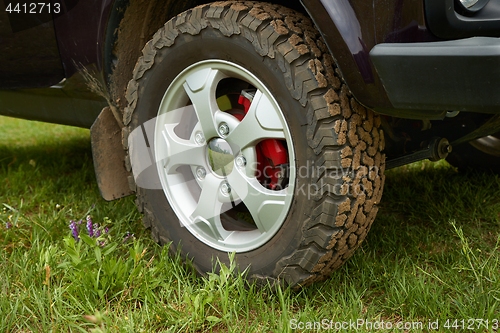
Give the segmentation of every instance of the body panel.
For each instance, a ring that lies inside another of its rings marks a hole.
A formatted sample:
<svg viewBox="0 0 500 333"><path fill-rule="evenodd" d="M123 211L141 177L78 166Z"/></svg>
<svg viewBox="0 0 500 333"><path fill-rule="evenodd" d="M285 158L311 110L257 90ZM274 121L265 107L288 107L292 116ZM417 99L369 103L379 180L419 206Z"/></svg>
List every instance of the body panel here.
<svg viewBox="0 0 500 333"><path fill-rule="evenodd" d="M66 77L69 78L81 68L91 65L95 65L99 71L103 68L104 43L106 35L107 23L111 8L113 4L114 0L90 0L78 1L73 0L63 2L63 15L55 16L54 23L57 35L57 41L61 57L61 61L64 67Z"/></svg>
<svg viewBox="0 0 500 333"><path fill-rule="evenodd" d="M398 109L392 104L369 56L369 52L375 45L385 42L409 43L414 42L431 41L436 39L427 29L425 23L424 9L421 1L411 0L375 0L371 1L361 0L302 0L303 4L322 34L346 82L354 95L360 103L381 113L397 116L420 119L425 118L434 119L442 117L442 113L431 110L412 110Z"/></svg>
<svg viewBox="0 0 500 333"><path fill-rule="evenodd" d="M17 14L7 15L5 11L0 12L0 36L3 48L0 58L0 90L0 114L22 118L89 128L107 103L100 95L106 94L103 81L103 57L108 16L113 0L68 0L61 2L61 13L54 13L49 17L31 14L21 15ZM84 69L98 84L91 84L80 71ZM11 19L9 27L4 22ZM88 73L90 67L92 74Z"/></svg>
<svg viewBox="0 0 500 333"><path fill-rule="evenodd" d="M347 84L354 95L365 106L372 107L376 105L390 108L391 105L380 82L378 81L368 55L371 46L375 43L373 31L374 22L371 2L366 2L359 1L355 3L347 0L334 1L330 0L302 0L306 9L323 36L327 45L337 64Z"/></svg>
<svg viewBox="0 0 500 333"><path fill-rule="evenodd" d="M7 89L45 87L58 83L64 78L64 72L60 60L53 23L47 15L43 15L39 17L27 15L14 14L10 15L4 8L4 3L0 1L0 89Z"/></svg>

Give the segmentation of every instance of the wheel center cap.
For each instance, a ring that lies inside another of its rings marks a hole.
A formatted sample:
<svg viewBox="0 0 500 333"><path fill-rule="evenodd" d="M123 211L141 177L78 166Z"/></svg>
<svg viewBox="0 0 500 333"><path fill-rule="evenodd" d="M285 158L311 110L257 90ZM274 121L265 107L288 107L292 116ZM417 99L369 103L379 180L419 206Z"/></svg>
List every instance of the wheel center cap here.
<svg viewBox="0 0 500 333"><path fill-rule="evenodd" d="M213 172L222 177L229 175L232 171L234 162L234 157L233 152L229 144L226 140L219 138L214 138L208 142L208 160Z"/></svg>

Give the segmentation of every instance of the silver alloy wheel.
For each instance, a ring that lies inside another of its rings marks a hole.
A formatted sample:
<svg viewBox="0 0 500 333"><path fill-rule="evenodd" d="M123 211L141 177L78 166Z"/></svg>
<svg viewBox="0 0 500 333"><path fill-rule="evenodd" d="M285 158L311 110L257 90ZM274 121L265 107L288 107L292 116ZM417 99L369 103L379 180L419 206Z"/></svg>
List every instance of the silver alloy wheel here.
<svg viewBox="0 0 500 333"><path fill-rule="evenodd" d="M294 166L290 165L288 186L280 190L272 190L265 187L258 181L257 154L256 145L263 140L272 138L286 141L289 163L295 162L293 145L290 133L279 105L264 84L253 74L237 64L219 60L200 61L187 68L176 77L165 93L160 105L155 127L155 140L154 149L160 181L166 197L180 221L197 239L213 248L228 252L245 252L258 248L270 240L282 226L291 205L296 177ZM247 114L241 121L231 114L220 110L216 94L220 82L225 79L241 80L254 87L256 91ZM242 214L237 208L244 205L247 218L241 218Z"/></svg>

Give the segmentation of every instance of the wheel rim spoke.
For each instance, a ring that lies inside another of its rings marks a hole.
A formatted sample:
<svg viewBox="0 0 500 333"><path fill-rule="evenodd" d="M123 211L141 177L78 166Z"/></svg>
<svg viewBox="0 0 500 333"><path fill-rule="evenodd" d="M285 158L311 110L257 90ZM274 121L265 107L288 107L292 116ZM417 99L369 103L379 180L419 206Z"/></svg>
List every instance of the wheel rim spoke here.
<svg viewBox="0 0 500 333"><path fill-rule="evenodd" d="M213 236L212 237L218 240L223 240L230 236L231 232L224 229L222 225L220 216L222 209L222 203L219 199L218 193L222 180L209 173L202 183L202 191L196 207L191 215L191 219L196 223L201 223L204 230Z"/></svg>
<svg viewBox="0 0 500 333"><path fill-rule="evenodd" d="M187 77L183 86L186 93L190 98L204 134L207 139L218 135L214 120L218 112L220 112L216 99L215 91L218 83L227 76L220 71L209 68L205 68L197 71Z"/></svg>
<svg viewBox="0 0 500 333"><path fill-rule="evenodd" d="M242 200L245 205L252 216L257 227L261 233L269 231L275 224L282 212L285 205L285 201L287 196L287 190L275 191L264 188L255 177L251 178L245 176L235 169L228 177L228 182L231 187L237 194L239 199Z"/></svg>
<svg viewBox="0 0 500 333"><path fill-rule="evenodd" d="M283 130L283 125L276 112L278 111L268 97L259 91L257 91L249 109L248 112L239 125L227 136L227 140L237 147L241 150L256 143L256 142L266 138L285 139L285 134Z"/></svg>
<svg viewBox="0 0 500 333"><path fill-rule="evenodd" d="M179 137L174 130L179 123L179 117L176 113L183 109L179 109L168 113L173 115L165 118L165 124L162 133L163 138L166 145L166 152L164 160L164 167L167 173L173 173L178 166L187 165L204 166L206 163L204 157L205 147Z"/></svg>

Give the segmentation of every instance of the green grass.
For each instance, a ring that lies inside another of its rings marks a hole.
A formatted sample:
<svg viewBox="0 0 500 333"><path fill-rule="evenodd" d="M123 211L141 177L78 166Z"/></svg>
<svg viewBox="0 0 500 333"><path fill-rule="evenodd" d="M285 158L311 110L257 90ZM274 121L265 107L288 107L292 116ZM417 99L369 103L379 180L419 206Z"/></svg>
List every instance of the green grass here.
<svg viewBox="0 0 500 333"><path fill-rule="evenodd" d="M445 163L422 162L388 172L381 210L366 240L350 261L323 283L319 283L300 291L261 289L247 286L232 266L223 268L220 273L199 278L189 266L180 264L180 259L168 256L166 249L156 245L142 227L131 197L108 203L100 198L93 171L88 130L4 118L0 118L0 317L0 332L288 332L299 326L298 332L333 331L354 331L346 324L366 321L356 332L372 332L383 320L385 329L376 332L404 332L395 327L397 322L415 322L414 327L407 327L406 332L463 331L459 320L454 327L445 328L446 319L464 319L465 326L472 323L469 319L490 320L488 327L474 328L468 332L494 332L495 319L500 319L500 273L499 266L500 178L494 175L476 174L461 174ZM68 221L84 219L89 213L96 222L109 227L109 233L99 238L106 243L102 248L89 238L75 244L71 236ZM129 231L136 236L126 241L122 241ZM344 329L336 330L344 322Z"/></svg>

